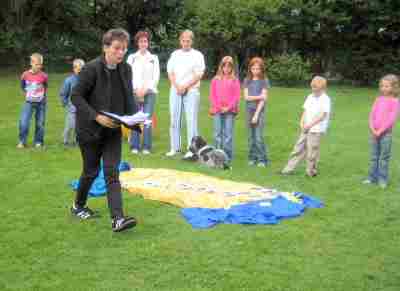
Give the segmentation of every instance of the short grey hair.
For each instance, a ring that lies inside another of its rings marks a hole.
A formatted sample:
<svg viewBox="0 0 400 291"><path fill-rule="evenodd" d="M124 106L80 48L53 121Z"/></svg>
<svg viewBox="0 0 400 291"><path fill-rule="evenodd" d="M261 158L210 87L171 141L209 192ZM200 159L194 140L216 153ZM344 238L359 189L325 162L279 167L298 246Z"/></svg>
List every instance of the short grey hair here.
<svg viewBox="0 0 400 291"><path fill-rule="evenodd" d="M125 29L121 28L117 28L115 29L111 29L106 32L103 36L102 42L103 44L103 46L110 46L114 40L117 40L122 42L126 42L129 44L130 39L130 35L129 34Z"/></svg>
<svg viewBox="0 0 400 291"><path fill-rule="evenodd" d="M73 62L73 66L77 65L81 65L79 66L82 67L85 65L85 61L81 59L74 59Z"/></svg>

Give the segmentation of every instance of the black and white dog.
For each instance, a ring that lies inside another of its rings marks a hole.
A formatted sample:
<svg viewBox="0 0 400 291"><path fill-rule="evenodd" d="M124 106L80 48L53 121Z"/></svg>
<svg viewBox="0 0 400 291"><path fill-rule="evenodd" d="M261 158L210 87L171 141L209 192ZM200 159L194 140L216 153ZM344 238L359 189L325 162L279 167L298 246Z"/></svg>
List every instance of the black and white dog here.
<svg viewBox="0 0 400 291"><path fill-rule="evenodd" d="M220 149L216 149L212 146L208 145L204 138L200 136L196 136L192 138L191 144L188 150L193 153L192 157L186 159L184 160L197 161L202 164L206 165L211 168L230 169L229 161L228 157L224 151Z"/></svg>

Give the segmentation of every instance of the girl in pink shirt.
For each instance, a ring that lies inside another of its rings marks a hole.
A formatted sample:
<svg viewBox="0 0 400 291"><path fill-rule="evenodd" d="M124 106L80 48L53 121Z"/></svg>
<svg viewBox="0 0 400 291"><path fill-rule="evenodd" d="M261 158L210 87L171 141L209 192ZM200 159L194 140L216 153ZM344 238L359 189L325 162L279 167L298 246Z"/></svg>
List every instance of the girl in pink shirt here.
<svg viewBox="0 0 400 291"><path fill-rule="evenodd" d="M400 82L398 77L394 75L386 75L379 82L381 96L377 97L373 105L369 118L369 126L371 133L370 143L371 145L371 154L368 178L362 182L366 184L378 183L381 188L387 188L389 163L391 155L392 133L392 129L396 121L400 104L398 98L400 91Z"/></svg>
<svg viewBox="0 0 400 291"><path fill-rule="evenodd" d="M225 56L220 62L217 73L211 82L210 93L209 97L210 101L210 113L213 117L214 121L214 139L216 148L224 150L230 160L232 160L233 154L233 142L234 120L239 109L240 91L240 83L235 73L233 58L229 56Z"/></svg>

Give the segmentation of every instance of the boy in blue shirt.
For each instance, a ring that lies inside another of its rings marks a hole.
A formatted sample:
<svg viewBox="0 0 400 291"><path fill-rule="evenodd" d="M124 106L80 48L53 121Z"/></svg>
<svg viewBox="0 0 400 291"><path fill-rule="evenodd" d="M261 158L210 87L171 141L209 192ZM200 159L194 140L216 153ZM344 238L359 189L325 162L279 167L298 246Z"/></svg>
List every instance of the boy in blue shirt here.
<svg viewBox="0 0 400 291"><path fill-rule="evenodd" d="M71 95L73 87L78 83L78 76L81 70L85 63L82 59L75 59L73 62L73 73L65 79L62 87L60 91L60 96L61 102L66 111L65 123L63 135L63 144L66 146L72 145L72 146L76 145L76 135L75 131L76 115L76 110L75 106L71 103ZM70 137L72 134L72 139L70 142Z"/></svg>

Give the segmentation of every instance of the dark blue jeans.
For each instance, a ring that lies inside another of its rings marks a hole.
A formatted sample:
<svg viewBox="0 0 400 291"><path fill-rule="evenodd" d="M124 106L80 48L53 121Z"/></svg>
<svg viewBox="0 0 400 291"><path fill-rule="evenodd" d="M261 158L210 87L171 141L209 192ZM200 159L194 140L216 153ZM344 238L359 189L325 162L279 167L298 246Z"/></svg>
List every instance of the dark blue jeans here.
<svg viewBox="0 0 400 291"><path fill-rule="evenodd" d="M371 154L370 158L370 162L368 179L375 183L380 182L387 183L388 181L389 161L391 156L392 134L391 132L382 135L378 138L371 136L370 139Z"/></svg>
<svg viewBox="0 0 400 291"><path fill-rule="evenodd" d="M33 143L35 144L39 143L42 144L44 143L45 125L46 110L47 106L46 102L25 102L21 114L19 122L19 142L23 144L27 144L27 139L29 132L30 124L33 111L35 111L35 132L34 139Z"/></svg>
<svg viewBox="0 0 400 291"><path fill-rule="evenodd" d="M247 116L248 138L249 152L248 157L249 161L252 161L266 163L268 162L267 155L267 149L264 140L265 114L265 109L260 112L257 124L253 125L251 121L256 109L250 108L247 107Z"/></svg>
<svg viewBox="0 0 400 291"><path fill-rule="evenodd" d="M235 114L231 113L218 113L213 116L214 122L214 139L216 148L224 150L230 161L233 157L233 130L234 124Z"/></svg>
<svg viewBox="0 0 400 291"><path fill-rule="evenodd" d="M139 103L139 108L142 107L144 113L148 113L149 115L148 119L151 120L153 115L156 96L153 92L144 96L144 103ZM150 151L152 147L152 124L145 124L143 130L143 149L146 150ZM132 129L130 141L131 149L135 149L140 150L140 135L137 131L133 130Z"/></svg>

